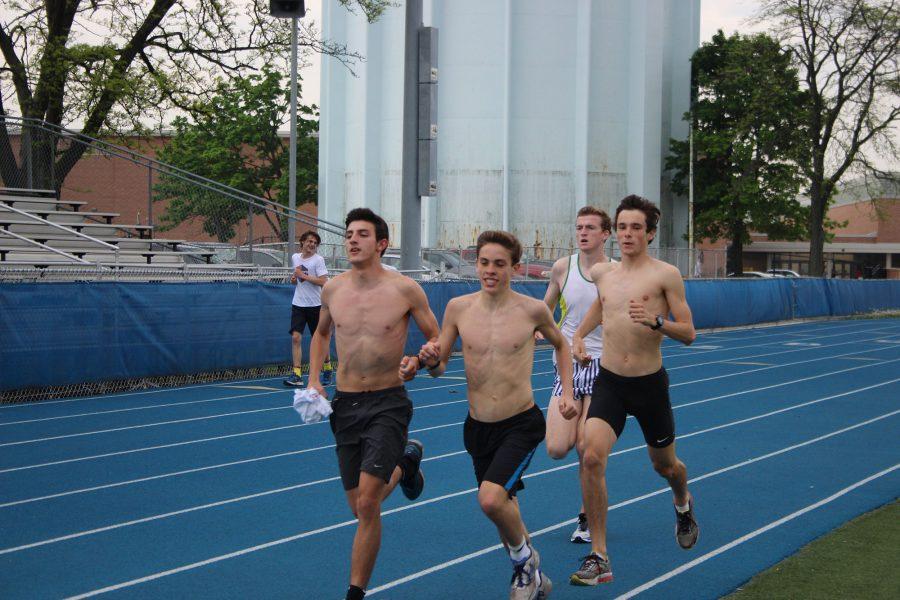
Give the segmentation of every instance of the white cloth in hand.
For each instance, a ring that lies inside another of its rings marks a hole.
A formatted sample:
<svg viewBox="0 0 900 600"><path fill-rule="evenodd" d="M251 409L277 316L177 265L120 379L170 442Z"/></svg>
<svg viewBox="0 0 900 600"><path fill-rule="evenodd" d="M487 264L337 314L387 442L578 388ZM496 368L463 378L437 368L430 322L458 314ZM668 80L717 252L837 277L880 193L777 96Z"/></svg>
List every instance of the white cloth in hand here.
<svg viewBox="0 0 900 600"><path fill-rule="evenodd" d="M294 392L293 408L299 413L304 423L310 424L319 422L330 415L332 411L331 405L329 401L315 390L311 388L299 389Z"/></svg>

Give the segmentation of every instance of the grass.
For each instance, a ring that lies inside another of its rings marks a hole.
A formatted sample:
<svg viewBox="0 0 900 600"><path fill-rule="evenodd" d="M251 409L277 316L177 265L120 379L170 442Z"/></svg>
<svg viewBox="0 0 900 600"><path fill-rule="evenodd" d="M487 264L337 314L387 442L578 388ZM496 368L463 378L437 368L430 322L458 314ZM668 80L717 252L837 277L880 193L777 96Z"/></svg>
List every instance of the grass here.
<svg viewBox="0 0 900 600"><path fill-rule="evenodd" d="M900 598L900 570L898 560L900 553L900 502L894 502L857 518L802 548L799 552L750 580L727 598L731 600L753 600L825 598L879 599L888 598Z"/></svg>

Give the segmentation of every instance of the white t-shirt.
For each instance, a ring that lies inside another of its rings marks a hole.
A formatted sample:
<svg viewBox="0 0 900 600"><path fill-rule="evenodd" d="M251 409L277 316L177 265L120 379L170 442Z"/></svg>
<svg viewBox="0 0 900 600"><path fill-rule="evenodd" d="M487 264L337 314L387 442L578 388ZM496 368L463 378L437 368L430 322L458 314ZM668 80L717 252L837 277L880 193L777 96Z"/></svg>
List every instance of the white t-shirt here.
<svg viewBox="0 0 900 600"><path fill-rule="evenodd" d="M301 307L312 307L321 305L321 293L322 287L313 283L298 278L293 298L292 304ZM291 261L293 269L300 267L303 273L315 277L320 277L328 274L324 258L318 254L314 254L308 258L303 258L299 252L292 255Z"/></svg>

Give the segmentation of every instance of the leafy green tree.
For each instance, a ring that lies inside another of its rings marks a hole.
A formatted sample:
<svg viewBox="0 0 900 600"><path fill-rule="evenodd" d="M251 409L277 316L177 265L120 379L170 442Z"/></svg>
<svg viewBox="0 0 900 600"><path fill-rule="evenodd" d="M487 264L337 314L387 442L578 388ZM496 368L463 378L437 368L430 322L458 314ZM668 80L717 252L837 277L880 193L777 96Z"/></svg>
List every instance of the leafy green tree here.
<svg viewBox="0 0 900 600"><path fill-rule="evenodd" d="M824 246L828 233L827 210L839 183L848 171L883 178L896 179L896 174L881 172L876 163L897 159L900 154L896 143L897 125L900 121L900 3L895 0L763 0L759 16L761 20L774 23L776 33L792 53L808 95L808 101L803 130L808 158L803 164L804 172L809 181L810 215L808 227L810 243L810 274L820 276L824 269Z"/></svg>
<svg viewBox="0 0 900 600"><path fill-rule="evenodd" d="M15 159L5 119L8 104L18 105L8 113L64 127L77 122L87 136L142 132L153 119L159 124L171 109L189 110L196 102L206 100L217 90L216 77L241 76L256 70L258 64L286 63L290 47L290 20L270 17L268 0L69 0L4 0L0 26L0 174L8 185L22 184L24 176ZM30 163L41 171L35 174L36 185L47 185L53 172L58 185L87 149L82 143L59 148L43 143L35 145ZM321 39L312 18L301 19L299 42L304 49L332 55L349 64L363 57L341 44ZM349 11L361 10L370 22L378 18L390 0L339 0Z"/></svg>
<svg viewBox="0 0 900 600"><path fill-rule="evenodd" d="M796 70L791 65L791 56L774 40L761 34L748 37L737 34L728 37L720 30L692 56L693 99L692 110L684 116L692 122L694 146L694 203L695 237L715 241L722 238L731 240L727 257L728 272L742 273L743 247L751 242L750 230L779 239L799 239L805 232L807 210L796 200L802 181L799 164L802 137L798 134L802 124L805 95L800 92ZM674 171L672 190L684 196L689 187L690 140L672 140L666 167Z"/></svg>
<svg viewBox="0 0 900 600"><path fill-rule="evenodd" d="M278 73L265 69L263 73L220 83L217 92L209 102L192 106L192 119L181 117L174 121L175 132L170 142L158 153L159 160L209 179L284 205L288 205L289 171L289 143L278 132L289 108L290 92ZM163 231L192 218L202 218L204 231L222 241L231 240L235 236L234 226L248 216L246 203L228 198L173 177L164 177L154 190L154 201L167 201L167 208L160 221ZM318 169L318 107L300 105L298 109L297 132L297 203L316 202ZM269 211L254 208L285 241L286 221L276 219Z"/></svg>

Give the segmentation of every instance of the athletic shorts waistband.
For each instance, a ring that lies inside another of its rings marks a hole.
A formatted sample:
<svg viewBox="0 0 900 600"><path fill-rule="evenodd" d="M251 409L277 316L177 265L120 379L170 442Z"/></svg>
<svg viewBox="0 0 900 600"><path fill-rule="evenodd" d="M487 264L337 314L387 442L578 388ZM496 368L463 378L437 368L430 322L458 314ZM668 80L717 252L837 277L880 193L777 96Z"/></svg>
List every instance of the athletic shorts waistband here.
<svg viewBox="0 0 900 600"><path fill-rule="evenodd" d="M663 373L665 373L665 368L661 366L659 370L653 373L639 376L624 376L613 372L605 368L601 365L600 368L600 373L612 379L624 383L630 382L635 383L643 381L649 381L658 378Z"/></svg>
<svg viewBox="0 0 900 600"><path fill-rule="evenodd" d="M406 394L406 390L405 386L401 385L395 387L358 392L345 392L340 390L336 390L335 397L340 397L346 399L359 399L376 396L380 396L396 394Z"/></svg>
<svg viewBox="0 0 900 600"><path fill-rule="evenodd" d="M470 421L486 427L490 427L503 428L515 423L529 413L536 410L543 415L543 412L538 408L536 403L529 408L499 421L480 421L468 414L466 418Z"/></svg>

